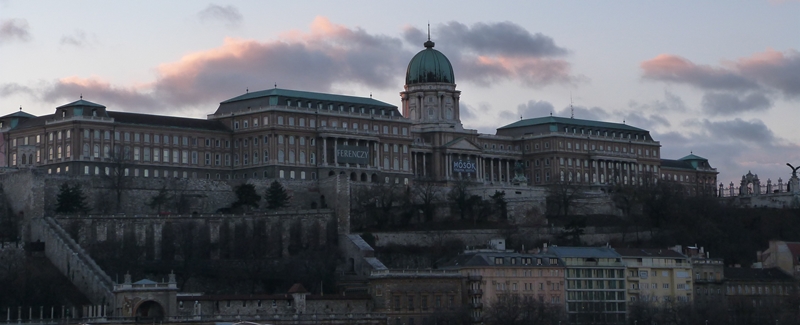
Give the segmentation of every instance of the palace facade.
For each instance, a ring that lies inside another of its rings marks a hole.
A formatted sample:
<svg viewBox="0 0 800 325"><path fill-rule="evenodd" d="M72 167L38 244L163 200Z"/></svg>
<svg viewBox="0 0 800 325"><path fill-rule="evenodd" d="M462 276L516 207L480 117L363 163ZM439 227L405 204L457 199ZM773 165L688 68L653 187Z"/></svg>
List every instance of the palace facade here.
<svg viewBox="0 0 800 325"><path fill-rule="evenodd" d="M498 128L496 134L484 134L462 127L459 108L460 92L456 87L453 68L446 56L434 48L434 42L426 41L423 50L413 57L408 66L400 107L370 98L281 89L277 88L246 93L224 101L206 120L112 111L101 105L83 99L57 107L52 115L36 116L21 111L0 117L0 131L3 143L1 164L10 168L42 168L53 174L108 175L117 171L131 177L171 177L221 179L265 178L312 179L345 173L352 181L406 184L416 178L446 183L463 179L488 184L537 186L561 182L590 185L625 184L643 184L666 178L689 185L692 192L714 194L717 171L703 158L691 155L678 160L661 160L661 145L645 130L624 124L549 116L521 120Z"/></svg>

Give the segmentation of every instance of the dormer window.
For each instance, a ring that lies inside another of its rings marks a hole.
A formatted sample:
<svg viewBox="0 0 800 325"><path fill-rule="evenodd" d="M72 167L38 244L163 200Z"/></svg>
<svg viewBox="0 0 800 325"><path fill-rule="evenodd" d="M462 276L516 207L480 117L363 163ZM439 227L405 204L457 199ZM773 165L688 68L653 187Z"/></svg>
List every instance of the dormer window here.
<svg viewBox="0 0 800 325"><path fill-rule="evenodd" d="M292 103L291 100L287 100L287 107L291 107Z"/></svg>
<svg viewBox="0 0 800 325"><path fill-rule="evenodd" d="M63 110L62 113L62 119L64 116L65 118L67 114L66 110Z"/></svg>
<svg viewBox="0 0 800 325"><path fill-rule="evenodd" d="M500 265L504 264L503 262L503 258L501 257L495 257L495 263L496 265Z"/></svg>
<svg viewBox="0 0 800 325"><path fill-rule="evenodd" d="M97 109L93 109L92 112L92 116L95 117L97 116Z"/></svg>

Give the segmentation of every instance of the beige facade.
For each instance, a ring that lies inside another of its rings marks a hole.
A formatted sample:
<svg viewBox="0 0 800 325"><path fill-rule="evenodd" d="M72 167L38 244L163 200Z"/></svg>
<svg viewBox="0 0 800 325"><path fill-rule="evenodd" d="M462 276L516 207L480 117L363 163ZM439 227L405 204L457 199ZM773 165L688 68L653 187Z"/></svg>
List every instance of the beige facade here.
<svg viewBox="0 0 800 325"><path fill-rule="evenodd" d="M514 296L531 299L564 307L565 301L564 264L559 258L551 254L526 254L509 251L487 250L479 250L467 251L446 264L443 269L457 270L463 275L468 277L468 300L474 320L481 319L484 309L489 307L503 297Z"/></svg>
<svg viewBox="0 0 800 325"><path fill-rule="evenodd" d="M389 324L406 325L437 323L441 323L441 319L457 318L464 315L464 290L465 278L459 273L455 271L437 270L383 270L381 271L373 271L369 277L370 295L374 298L374 312L385 314Z"/></svg>
<svg viewBox="0 0 800 325"><path fill-rule="evenodd" d="M691 302L693 297L692 290L694 286L692 275L692 265L685 255L671 250L649 249L620 249L615 249L621 256L626 267L627 293L627 301L632 302L640 301L656 303L668 301Z"/></svg>

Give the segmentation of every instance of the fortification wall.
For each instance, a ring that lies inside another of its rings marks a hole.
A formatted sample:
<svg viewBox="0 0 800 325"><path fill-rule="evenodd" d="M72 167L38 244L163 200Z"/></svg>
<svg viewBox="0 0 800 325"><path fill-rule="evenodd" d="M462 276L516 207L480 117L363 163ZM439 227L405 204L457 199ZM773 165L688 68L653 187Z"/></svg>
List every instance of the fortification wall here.
<svg viewBox="0 0 800 325"><path fill-rule="evenodd" d="M113 296L112 292L113 284L112 280L76 242L51 218L34 218L31 224L31 236L33 241L40 241L45 243L45 254L54 266L72 282L93 304L102 305L113 304Z"/></svg>
<svg viewBox="0 0 800 325"><path fill-rule="evenodd" d="M335 242L337 238L329 238L334 217L330 209L319 209L317 210L287 210L239 215L132 215L57 216L56 221L83 247L101 246L107 249L121 249L126 245L134 244L139 249L133 258L147 260L175 260L183 257L185 247L208 247L211 259L224 259L242 254L242 250L251 249L258 250L269 256L289 256L291 250L322 246L331 241ZM165 252L174 255L164 257Z"/></svg>
<svg viewBox="0 0 800 325"><path fill-rule="evenodd" d="M428 247L435 246L441 246L451 241L459 241L468 246L474 246L487 245L490 239L510 237L509 229L475 229L473 230L416 231L396 232L378 232L372 233L375 239L375 246L382 247L391 245ZM586 227L584 234L580 236L581 240L588 245L598 245L622 240L623 234L612 228ZM551 241L556 239L565 231L562 227L520 227L515 230L522 236L532 241ZM636 233L630 232L625 235L626 241L636 240ZM650 237L649 232L641 231L639 237L645 239Z"/></svg>

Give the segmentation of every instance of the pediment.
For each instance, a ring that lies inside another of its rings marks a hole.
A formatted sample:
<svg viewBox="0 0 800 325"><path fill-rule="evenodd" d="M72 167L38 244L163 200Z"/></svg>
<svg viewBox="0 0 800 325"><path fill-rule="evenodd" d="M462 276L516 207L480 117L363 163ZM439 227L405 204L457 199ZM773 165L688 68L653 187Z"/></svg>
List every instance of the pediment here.
<svg viewBox="0 0 800 325"><path fill-rule="evenodd" d="M480 148L469 141L463 138L461 138L454 140L445 146L448 148L451 149L467 150L474 151L480 151Z"/></svg>

